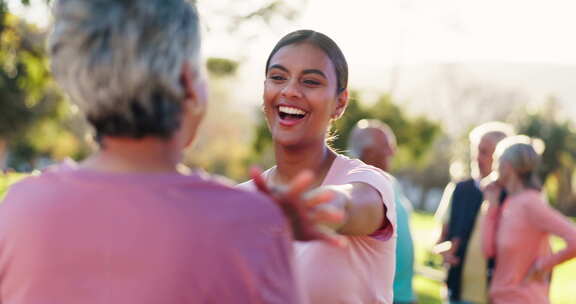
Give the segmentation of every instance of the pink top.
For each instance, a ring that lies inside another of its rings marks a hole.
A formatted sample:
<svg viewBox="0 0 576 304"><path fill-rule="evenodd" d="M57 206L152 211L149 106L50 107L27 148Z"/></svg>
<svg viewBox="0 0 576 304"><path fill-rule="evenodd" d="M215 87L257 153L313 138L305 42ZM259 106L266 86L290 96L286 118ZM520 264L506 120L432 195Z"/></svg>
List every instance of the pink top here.
<svg viewBox="0 0 576 304"><path fill-rule="evenodd" d="M388 175L379 169L365 164L359 160L339 155L334 161L322 185L339 185L357 182L365 183L375 188L381 195L387 210L386 217L391 224L384 227L372 236L348 236L349 246L345 248L339 248L320 241L296 243L296 257L295 261L297 278L304 294L310 303L315 304L335 303L344 304L354 304L361 303L378 304L382 303L391 304L393 300L393 284L395 268L395 254L396 238L395 233L396 219L393 195L392 181Z"/></svg>
<svg viewBox="0 0 576 304"><path fill-rule="evenodd" d="M549 279L545 282L531 281L526 281L527 274L534 263L538 261L546 271L551 271L553 267L576 256L576 226L546 203L540 192L533 190L527 190L513 196L506 200L502 207L490 206L483 227L483 249L486 257L496 257L497 263L490 289L490 297L493 304L503 303L508 304L543 304L548 303ZM557 235L565 240L567 247L563 250L553 254L549 244L549 234Z"/></svg>
<svg viewBox="0 0 576 304"><path fill-rule="evenodd" d="M120 174L102 173L76 168L74 164L66 164L27 179L13 186L0 207L0 302L15 304L56 303L60 304L123 303L129 304L188 303L298 303L291 262L289 231L281 213L270 201L262 196L232 188L198 173L188 176L173 174Z"/></svg>

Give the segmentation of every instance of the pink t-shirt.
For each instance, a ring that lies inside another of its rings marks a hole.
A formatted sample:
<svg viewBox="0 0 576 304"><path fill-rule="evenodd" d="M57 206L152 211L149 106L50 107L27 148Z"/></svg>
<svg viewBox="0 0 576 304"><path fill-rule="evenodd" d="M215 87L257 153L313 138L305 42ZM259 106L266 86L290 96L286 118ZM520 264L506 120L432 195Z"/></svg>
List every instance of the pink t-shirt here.
<svg viewBox="0 0 576 304"><path fill-rule="evenodd" d="M102 173L80 169L69 163L47 171L39 176L30 177L12 187L0 208L0 302L15 304L60 304L121 303L125 304L192 303L298 303L291 261L291 246L288 228L279 209L265 197L230 187L199 173L187 176L175 174L120 174Z"/></svg>
<svg viewBox="0 0 576 304"><path fill-rule="evenodd" d="M496 257L496 266L490 288L490 298L493 304L548 304L549 281L542 282L526 280L527 274L535 262L539 261L544 269L549 271L555 266L569 259L576 257L576 227L572 222L548 205L544 200L540 191L528 190L517 194L507 199L502 207L490 206L483 225L483 247L486 257ZM556 253L552 253L549 242L549 234L558 235L566 241L566 248Z"/></svg>
<svg viewBox="0 0 576 304"><path fill-rule="evenodd" d="M310 304L338 303L343 304L378 304L382 303L391 304L393 300L393 283L395 268L395 255L396 237L395 233L396 219L392 183L390 177L379 169L365 164L359 160L338 155L334 161L322 185L340 185L358 182L370 185L380 193L387 210L385 215L391 225L386 226L371 236L348 236L349 244L346 248L339 248L320 241L308 242L296 242L296 251L295 266L298 283Z"/></svg>

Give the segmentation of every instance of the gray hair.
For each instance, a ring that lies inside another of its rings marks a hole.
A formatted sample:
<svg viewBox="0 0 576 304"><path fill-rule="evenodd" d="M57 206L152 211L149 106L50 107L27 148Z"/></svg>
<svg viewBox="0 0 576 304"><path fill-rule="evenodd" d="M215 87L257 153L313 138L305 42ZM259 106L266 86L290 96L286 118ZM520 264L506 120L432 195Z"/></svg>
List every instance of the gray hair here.
<svg viewBox="0 0 576 304"><path fill-rule="evenodd" d="M540 155L545 151L545 143L541 140L522 135L516 136L508 137L498 143L494 154L498 160L498 162L505 162L509 163L516 173L525 187L540 190L541 188L541 183L538 174L538 170L541 159Z"/></svg>
<svg viewBox="0 0 576 304"><path fill-rule="evenodd" d="M197 70L199 62L200 40L198 15L194 5L184 0L58 0L53 5L54 24L48 45L51 58L52 71L57 81L96 129L97 136L110 136L140 138L146 136L169 137L180 125L182 104L185 94L181 81L181 69L184 63L189 62L192 68Z"/></svg>
<svg viewBox="0 0 576 304"><path fill-rule="evenodd" d="M364 150L368 147L374 144L373 136L368 136L367 132L370 130L379 130L383 132L390 138L396 140L394 133L390 127L386 124L381 121L373 119L362 119L356 124L349 137L348 142L348 151L349 155L355 158L360 158Z"/></svg>

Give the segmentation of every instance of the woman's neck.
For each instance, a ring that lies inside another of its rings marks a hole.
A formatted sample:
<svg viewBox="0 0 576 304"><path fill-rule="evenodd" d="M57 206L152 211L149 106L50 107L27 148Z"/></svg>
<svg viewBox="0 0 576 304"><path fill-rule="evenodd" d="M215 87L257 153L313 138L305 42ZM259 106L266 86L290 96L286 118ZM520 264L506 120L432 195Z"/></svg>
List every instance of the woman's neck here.
<svg viewBox="0 0 576 304"><path fill-rule="evenodd" d="M515 179L510 181L509 181L505 187L507 192L508 196L513 196L527 189L519 180Z"/></svg>
<svg viewBox="0 0 576 304"><path fill-rule="evenodd" d="M112 138L106 138L103 143L104 147L97 152L93 156L82 162L81 166L85 168L99 171L123 173L156 173L177 172L177 167L180 160L181 152L174 148L174 143L166 140L154 138L134 139Z"/></svg>
<svg viewBox="0 0 576 304"><path fill-rule="evenodd" d="M304 170L311 170L315 175L316 179L315 186L319 186L324 179L336 157L336 153L331 150L323 143L317 145L297 148L290 147L286 147L276 144L275 147L276 169L272 176L273 183L285 184L289 182L300 173Z"/></svg>

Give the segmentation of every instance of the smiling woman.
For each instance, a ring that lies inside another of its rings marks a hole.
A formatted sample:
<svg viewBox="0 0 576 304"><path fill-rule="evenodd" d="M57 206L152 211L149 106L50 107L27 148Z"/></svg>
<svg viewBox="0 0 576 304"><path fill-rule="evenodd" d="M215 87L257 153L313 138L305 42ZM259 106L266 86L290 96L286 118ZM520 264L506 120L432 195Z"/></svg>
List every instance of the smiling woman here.
<svg viewBox="0 0 576 304"><path fill-rule="evenodd" d="M269 56L266 66L266 76L264 98L264 107L268 124L274 138L279 142L286 144L297 143L301 141L319 143L318 139L324 139L331 120L340 117L344 111L348 101L347 83L348 79L348 67L344 56L335 43L325 35L312 31L303 30L289 34L278 43Z"/></svg>
<svg viewBox="0 0 576 304"><path fill-rule="evenodd" d="M282 189L293 183L302 172L314 172L313 188L303 197L332 197L328 203L316 205L309 209L307 217L315 219L320 230L345 239L348 246L338 247L326 242L297 243L296 271L305 295L310 303L392 303L392 287L395 257L395 216L390 179L385 173L358 160L339 155L328 147L326 139L331 123L343 115L348 103L348 67L345 57L334 41L322 33L309 30L300 30L287 35L277 43L267 60L263 99L264 110L275 148L276 166L264 172L262 179L268 183L269 188ZM335 210L344 215L339 222L329 221L321 215L326 209Z"/></svg>

